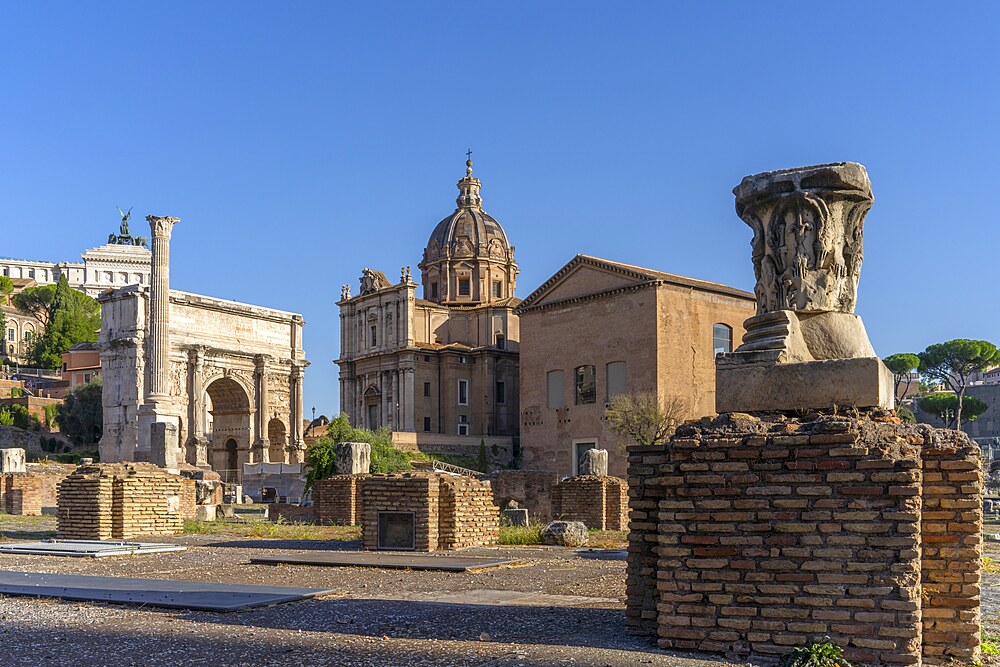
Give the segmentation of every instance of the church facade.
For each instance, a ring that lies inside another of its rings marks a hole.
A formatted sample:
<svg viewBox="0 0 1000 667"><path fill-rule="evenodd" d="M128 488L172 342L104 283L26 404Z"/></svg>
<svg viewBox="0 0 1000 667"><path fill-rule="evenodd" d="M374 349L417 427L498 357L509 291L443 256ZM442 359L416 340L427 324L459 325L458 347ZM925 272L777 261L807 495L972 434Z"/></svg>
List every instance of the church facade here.
<svg viewBox="0 0 1000 667"><path fill-rule="evenodd" d="M433 452L466 453L483 442L493 451L511 451L519 429L519 388L518 363L520 332L514 309L521 301L514 297L518 269L513 250L501 225L483 210L479 179L473 177L471 160L465 177L458 182L457 209L434 227L419 265L419 284L406 266L395 284L382 272L364 268L357 296L345 285L339 305L341 322L341 353L339 358L341 411L349 416L352 424L372 429L390 428L397 446Z"/></svg>

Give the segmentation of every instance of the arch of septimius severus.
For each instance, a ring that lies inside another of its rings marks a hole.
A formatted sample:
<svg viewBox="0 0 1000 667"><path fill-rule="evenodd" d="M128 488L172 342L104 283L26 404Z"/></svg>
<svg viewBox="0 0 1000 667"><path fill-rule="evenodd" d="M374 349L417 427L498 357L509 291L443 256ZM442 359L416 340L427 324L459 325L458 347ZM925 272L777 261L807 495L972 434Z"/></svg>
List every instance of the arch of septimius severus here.
<svg viewBox="0 0 1000 667"><path fill-rule="evenodd" d="M152 278L149 286L136 285L116 289L100 296L102 323L99 344L102 365L104 430L100 446L101 461L150 460L150 430L153 422L167 422L176 426L183 459L194 465L213 469L238 480L242 464L264 462L301 463L304 457L302 379L307 362L302 347L303 317L297 314L169 289L169 241L176 218L149 217L153 257Z"/></svg>

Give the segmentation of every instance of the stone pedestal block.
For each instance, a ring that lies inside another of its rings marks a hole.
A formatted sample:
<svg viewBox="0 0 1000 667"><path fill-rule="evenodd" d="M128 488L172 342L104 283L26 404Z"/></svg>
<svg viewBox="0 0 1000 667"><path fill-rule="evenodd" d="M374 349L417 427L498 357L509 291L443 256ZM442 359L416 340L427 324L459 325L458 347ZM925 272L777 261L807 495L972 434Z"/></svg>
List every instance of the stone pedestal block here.
<svg viewBox="0 0 1000 667"><path fill-rule="evenodd" d="M529 525L528 513L527 509L515 508L509 508L503 510L501 514L501 524L511 526L525 526Z"/></svg>
<svg viewBox="0 0 1000 667"><path fill-rule="evenodd" d="M10 448L0 450L0 473L26 473L26 468L25 464L26 462L25 450L20 448Z"/></svg>
<svg viewBox="0 0 1000 667"><path fill-rule="evenodd" d="M177 468L182 456L179 445L177 425L169 422L155 422L151 424L150 461L159 467L168 468Z"/></svg>
<svg viewBox="0 0 1000 667"><path fill-rule="evenodd" d="M603 477L608 475L608 454L607 450L599 449L593 449L586 451L580 463L580 476L588 475L590 476Z"/></svg>
<svg viewBox="0 0 1000 667"><path fill-rule="evenodd" d="M721 357L716 368L716 409L719 413L819 409L829 409L834 406L864 408L894 408L893 376L878 358L843 359L780 364L726 364Z"/></svg>
<svg viewBox="0 0 1000 667"><path fill-rule="evenodd" d="M368 474L370 470L370 461L371 445L367 443L351 442L336 443L335 450L336 459L335 464L337 474L345 475L356 474Z"/></svg>

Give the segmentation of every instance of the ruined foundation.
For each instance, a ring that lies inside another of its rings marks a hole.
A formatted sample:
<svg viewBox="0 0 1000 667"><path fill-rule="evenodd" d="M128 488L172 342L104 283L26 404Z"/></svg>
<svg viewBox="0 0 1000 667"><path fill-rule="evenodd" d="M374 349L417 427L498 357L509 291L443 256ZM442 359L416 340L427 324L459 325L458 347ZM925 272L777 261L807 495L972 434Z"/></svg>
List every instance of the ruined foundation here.
<svg viewBox="0 0 1000 667"><path fill-rule="evenodd" d="M38 477L25 473L2 473L0 477L0 511L13 515L33 516L42 514L42 504L41 481Z"/></svg>
<svg viewBox="0 0 1000 667"><path fill-rule="evenodd" d="M145 536L174 535L182 533L184 517L195 512L195 484L193 480L185 480L148 463L86 464L60 482L58 492L58 537L64 539L99 540L122 540Z"/></svg>
<svg viewBox="0 0 1000 667"><path fill-rule="evenodd" d="M490 484L468 476L431 473L405 473L367 476L361 479L360 488L364 548L372 549L430 551L455 549L496 544L499 532L499 509L494 503Z"/></svg>
<svg viewBox="0 0 1000 667"><path fill-rule="evenodd" d="M359 486L362 475L347 474L334 476L317 481L312 489L314 518L315 522L324 525L335 525L348 526L361 524L361 507Z"/></svg>
<svg viewBox="0 0 1000 667"><path fill-rule="evenodd" d="M856 664L919 664L978 658L980 638L982 483L978 448L964 433L901 423L884 410L851 417L819 416L809 419L735 413L682 426L667 445L629 449L631 531L629 536L627 626L630 633L657 636L660 648L707 651L737 657L781 654L827 636L845 649L845 657Z"/></svg>
<svg viewBox="0 0 1000 667"><path fill-rule="evenodd" d="M558 520L583 522L588 528L615 531L628 529L628 484L623 480L615 477L586 475L582 475L562 481L552 489L552 505L555 516Z"/></svg>

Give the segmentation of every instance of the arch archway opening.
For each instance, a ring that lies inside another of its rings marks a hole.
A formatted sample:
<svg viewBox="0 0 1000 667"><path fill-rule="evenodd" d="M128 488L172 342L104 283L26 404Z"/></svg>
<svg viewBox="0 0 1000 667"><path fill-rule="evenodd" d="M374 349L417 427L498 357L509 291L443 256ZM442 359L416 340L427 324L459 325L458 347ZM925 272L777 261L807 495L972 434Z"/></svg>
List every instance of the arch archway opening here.
<svg viewBox="0 0 1000 667"><path fill-rule="evenodd" d="M251 430L251 401L246 391L240 383L231 378L224 377L215 380L206 387L208 413L211 417L211 432L206 434L210 441L210 463L215 471L220 473L226 481L237 482L242 478L242 464L249 461Z"/></svg>

